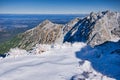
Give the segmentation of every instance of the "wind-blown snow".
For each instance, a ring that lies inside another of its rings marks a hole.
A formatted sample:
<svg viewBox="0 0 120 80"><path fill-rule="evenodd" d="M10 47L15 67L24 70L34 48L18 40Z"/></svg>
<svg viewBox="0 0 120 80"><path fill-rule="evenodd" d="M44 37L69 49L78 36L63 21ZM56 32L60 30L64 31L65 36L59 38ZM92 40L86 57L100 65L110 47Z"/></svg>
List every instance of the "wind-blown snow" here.
<svg viewBox="0 0 120 80"><path fill-rule="evenodd" d="M88 59L92 58L97 55L93 55L86 53L86 55L80 54L81 55L81 59L80 56L78 59L77 54L78 54L77 52L82 50L85 46L86 47L86 44L82 43L76 43L72 44L68 43L64 43L66 44L60 45L45 45L40 48L41 46L42 45L38 45L30 52L29 53L33 53L31 54L29 56L27 51L19 49L18 48L10 50L10 54L12 56L8 56L5 58L0 60L0 80L79 80L77 79L86 80L114 80L116 79L112 78L106 76L94 69L90 60L88 60L82 59L87 56ZM93 53L97 51L96 49L87 48L85 48L92 52L89 53ZM114 59L116 59L112 61L116 62L120 60L116 60L119 58L120 59L119 55L117 59L113 58ZM119 70L114 74L118 74ZM28 55L22 55L21 54L23 54L24 53ZM108 59L108 64L110 64L110 62ZM15 55L12 55L11 54L14 53ZM41 50L38 49L42 49L42 53ZM99 59L96 61L100 61ZM18 55L16 56L16 53ZM102 56L101 60L103 58ZM102 66L103 65L99 66L102 67ZM114 63L112 64L114 65ZM20 56L19 55L20 53ZM117 69L117 66L116 67Z"/></svg>

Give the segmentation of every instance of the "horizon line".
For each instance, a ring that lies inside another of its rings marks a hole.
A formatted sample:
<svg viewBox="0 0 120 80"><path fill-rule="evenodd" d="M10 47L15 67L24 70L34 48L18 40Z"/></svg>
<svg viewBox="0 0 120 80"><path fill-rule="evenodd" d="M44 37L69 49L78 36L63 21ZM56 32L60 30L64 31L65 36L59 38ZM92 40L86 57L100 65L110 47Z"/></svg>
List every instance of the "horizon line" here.
<svg viewBox="0 0 120 80"><path fill-rule="evenodd" d="M24 15L80 15L78 14L82 15L81 14L85 15L86 14L90 14L88 13L75 13L77 14L73 13L74 14L68 13L52 13L54 14L50 13L0 13L0 15L4 14L13 15L13 14L16 15L21 15L19 14Z"/></svg>
<svg viewBox="0 0 120 80"><path fill-rule="evenodd" d="M7 12L9 13L5 12L1 13L0 14L11 14L11 15L13 14L18 15L16 14L21 14L26 15L24 14L31 15L33 14L38 15L75 15L79 14L77 15L82 14L90 14L92 12L100 12L107 11L120 12L120 11L116 11L108 9L107 10L97 11L86 12L76 13L31 13L33 12L27 13L15 13Z"/></svg>

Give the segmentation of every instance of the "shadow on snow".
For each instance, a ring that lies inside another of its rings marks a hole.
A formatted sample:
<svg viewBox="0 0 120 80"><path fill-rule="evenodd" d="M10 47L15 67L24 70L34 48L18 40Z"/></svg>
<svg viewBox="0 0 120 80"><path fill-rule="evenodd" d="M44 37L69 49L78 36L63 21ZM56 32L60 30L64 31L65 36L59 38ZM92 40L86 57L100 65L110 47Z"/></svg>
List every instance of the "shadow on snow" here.
<svg viewBox="0 0 120 80"><path fill-rule="evenodd" d="M120 80L120 41L116 42L112 42L108 41L98 46L96 46L93 48L89 46L86 46L79 51L77 51L75 55L76 55L76 57L83 60L83 63L80 63L79 61L80 66L82 64L84 64L84 60L86 60L90 61L91 65L95 71L96 70L98 72L99 72L104 75L109 77L114 78L118 80Z"/></svg>

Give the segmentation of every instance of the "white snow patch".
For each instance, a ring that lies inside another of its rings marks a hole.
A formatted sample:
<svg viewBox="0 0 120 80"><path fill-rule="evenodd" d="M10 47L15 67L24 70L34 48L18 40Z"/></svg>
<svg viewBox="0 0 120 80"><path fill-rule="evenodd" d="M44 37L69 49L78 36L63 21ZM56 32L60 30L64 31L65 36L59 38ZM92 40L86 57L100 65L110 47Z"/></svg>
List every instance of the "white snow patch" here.
<svg viewBox="0 0 120 80"><path fill-rule="evenodd" d="M10 56L17 56L29 54L28 53L26 50L17 48L13 48L11 49L10 50L8 53Z"/></svg>

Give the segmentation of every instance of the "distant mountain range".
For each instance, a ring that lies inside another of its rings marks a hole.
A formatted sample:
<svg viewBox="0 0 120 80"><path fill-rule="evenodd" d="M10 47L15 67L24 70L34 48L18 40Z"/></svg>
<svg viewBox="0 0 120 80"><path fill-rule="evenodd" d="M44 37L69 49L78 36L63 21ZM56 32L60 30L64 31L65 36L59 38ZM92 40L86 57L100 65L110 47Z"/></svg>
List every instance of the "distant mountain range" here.
<svg viewBox="0 0 120 80"><path fill-rule="evenodd" d="M23 49L30 50L37 44L61 44L67 42L73 43L76 42L84 42L93 47L100 45L108 41L111 41L120 40L120 13L116 12L106 11L102 11L104 12L93 13L95 12L90 13L90 15L89 15L84 18L77 18L64 25L62 24L58 24L50 22L52 21L46 20L44 21L34 28L30 29L25 32L18 35L11 40L4 43L0 45L0 53L3 53L7 51L11 48L18 47Z"/></svg>

